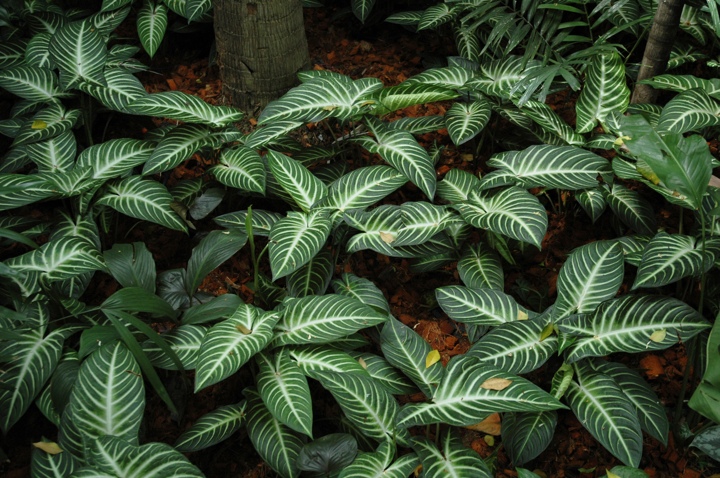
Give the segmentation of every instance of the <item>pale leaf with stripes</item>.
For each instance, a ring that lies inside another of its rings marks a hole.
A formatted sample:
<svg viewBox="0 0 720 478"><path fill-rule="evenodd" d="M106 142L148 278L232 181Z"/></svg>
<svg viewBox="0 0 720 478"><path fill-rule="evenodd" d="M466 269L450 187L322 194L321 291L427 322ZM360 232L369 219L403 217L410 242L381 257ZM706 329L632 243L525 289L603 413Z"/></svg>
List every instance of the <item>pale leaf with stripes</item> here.
<svg viewBox="0 0 720 478"><path fill-rule="evenodd" d="M591 131L599 122L603 123L612 111L624 112L630 101L630 91L626 83L624 62L618 51L606 51L595 54L590 61L586 74L585 84L576 104L577 122L576 126L578 133L585 133Z"/></svg>
<svg viewBox="0 0 720 478"><path fill-rule="evenodd" d="M269 251L270 265L273 275L273 281L279 278L284 277L305 265L321 250L329 236L332 226L332 221L328 218L327 211L322 209L309 213L303 213L290 211L285 218L279 220L273 224L269 234Z"/></svg>
<svg viewBox="0 0 720 478"><path fill-rule="evenodd" d="M451 476L457 478L492 478L493 476L490 469L481 456L475 451L464 446L460 437L454 429L450 428L444 434L439 443L439 447L429 439L424 437L415 437L412 441L412 448L417 454L422 464L423 476L432 477Z"/></svg>
<svg viewBox="0 0 720 478"><path fill-rule="evenodd" d="M167 11L167 6L160 2L148 1L139 9L137 16L137 32L143 47L151 59L156 52L165 34L168 22Z"/></svg>
<svg viewBox="0 0 720 478"><path fill-rule="evenodd" d="M483 130L490 118L491 110L489 102L483 98L470 103L455 102L445 115L446 126L449 134L452 140L455 145L461 145L475 137Z"/></svg>

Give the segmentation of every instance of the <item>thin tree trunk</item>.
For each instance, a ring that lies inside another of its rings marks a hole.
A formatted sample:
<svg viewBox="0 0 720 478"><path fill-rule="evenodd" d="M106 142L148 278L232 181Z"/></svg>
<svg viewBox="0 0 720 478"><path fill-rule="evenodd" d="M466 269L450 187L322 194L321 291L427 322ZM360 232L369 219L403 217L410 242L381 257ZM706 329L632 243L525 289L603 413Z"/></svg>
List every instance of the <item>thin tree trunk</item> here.
<svg viewBox="0 0 720 478"><path fill-rule="evenodd" d="M668 62L678 28L685 0L660 0L658 6L649 35L635 88L630 103L651 103L655 101L657 96L657 91L649 85L642 84L638 82L664 73Z"/></svg>
<svg viewBox="0 0 720 478"><path fill-rule="evenodd" d="M216 45L223 84L223 91L231 103L250 114L255 114L270 101L279 97L297 83L297 72L309 68L309 56L304 26L301 0L216 0L214 4Z"/></svg>

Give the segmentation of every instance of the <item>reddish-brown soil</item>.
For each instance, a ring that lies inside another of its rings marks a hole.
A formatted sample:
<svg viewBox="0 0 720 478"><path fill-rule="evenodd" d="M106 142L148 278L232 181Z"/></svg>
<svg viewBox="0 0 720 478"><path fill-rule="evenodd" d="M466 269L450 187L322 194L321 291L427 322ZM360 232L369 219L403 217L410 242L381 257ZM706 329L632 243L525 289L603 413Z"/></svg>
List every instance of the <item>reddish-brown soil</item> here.
<svg viewBox="0 0 720 478"><path fill-rule="evenodd" d="M453 53L449 42L432 33L412 34L395 25L383 24L362 28L352 17L333 18L333 10L306 10L307 29L313 68L333 70L356 78L369 75L379 78L387 85L394 85L423 70L429 61ZM453 356L464 353L470 346L462 326L449 320L434 301L433 290L440 286L460 283L453 264L436 273L412 274L407 261L365 252L347 257L337 272L348 271L373 280L384 293L396 317L413 328L439 352L444 364ZM612 229L606 217L593 225L571 198L550 193L548 205L550 225L540 251L531 248L517 255L518 266L505 265L506 289L535 309L553 302L558 271L571 249L593 240L609 237ZM176 375L166 374L168 388L176 391L185 413L179 423L171 419L168 410L154 392L148 391L144 440L171 443L200 416L219 406L240 401L242 389L253 381L242 373L193 395L191 385ZM597 443L570 412L562 412L552 444L540 457L526 466L542 476L567 477L605 477L605 470L620 463ZM224 102L217 67L208 67L207 59L189 60L179 54L155 60L155 66L169 66L163 75L147 74L140 75L148 91L182 90L217 104ZM242 431L226 442L204 451L187 455L210 477L258 478L275 476L271 469L263 463ZM671 437L667 447L647 437L641 466L650 477L697 478L719 472L708 459L699 458L696 451L677 445ZM686 360L682 345L666 351L615 358L641 370L669 411L675 409ZM153 254L159 270L185 266L193 244L187 236L143 223L131 229L121 242L144 241ZM9 466L0 465L0 473L9 478L29 475L30 442L44 434L52 438L54 429L32 410L15 429L16 437L7 437L4 447L12 461ZM250 259L246 248L207 277L200 289L215 294L234 292L252 302ZM444 130L421 138L428 146L434 142L445 147L438 165L439 179L451 168L461 168L476 173L486 173L484 164L490 153L486 144L477 155L472 146L455 148ZM517 477L499 439L489 439L489 434L498 434L502 424L495 422L483 431L467 430L464 434L465 443L484 457L492 457L498 477ZM201 175L213 159L196 155L171 173L167 184ZM93 285L91 302L100 302L117 288L109 276L99 276ZM574 92L561 92L550 103L570 122L574 121L572 105ZM408 108L398 114L413 116L445 113L445 103ZM548 385L558 363L552 362L531 375L538 384ZM340 413L321 391L314 391L317 405L325 415ZM421 193L409 186L389 198L389 202L420 198ZM669 229L677 228L670 210L658 212ZM199 230L214 228L210 220L197 224ZM327 126L308 125L307 136L311 139L314 129ZM250 117L243 126L250 130L256 121ZM143 133L139 130L123 133L134 136ZM423 399L413 396L402 400Z"/></svg>

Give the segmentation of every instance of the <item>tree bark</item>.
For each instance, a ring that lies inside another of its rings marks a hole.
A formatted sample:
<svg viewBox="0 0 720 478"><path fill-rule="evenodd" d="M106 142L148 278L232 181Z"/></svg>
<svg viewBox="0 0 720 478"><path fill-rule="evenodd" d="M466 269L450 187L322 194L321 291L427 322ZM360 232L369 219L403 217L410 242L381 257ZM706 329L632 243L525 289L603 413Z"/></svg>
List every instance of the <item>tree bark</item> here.
<svg viewBox="0 0 720 478"><path fill-rule="evenodd" d="M636 85L630 103L653 103L657 97L657 91L648 85L638 83L641 81L661 74L665 71L679 25L680 19L684 4L684 0L660 0L653 21L644 53Z"/></svg>
<svg viewBox="0 0 720 478"><path fill-rule="evenodd" d="M279 97L296 84L298 71L309 68L309 55L304 26L301 0L214 0L216 45L223 86L223 92L232 104L250 114L255 114L270 101Z"/></svg>

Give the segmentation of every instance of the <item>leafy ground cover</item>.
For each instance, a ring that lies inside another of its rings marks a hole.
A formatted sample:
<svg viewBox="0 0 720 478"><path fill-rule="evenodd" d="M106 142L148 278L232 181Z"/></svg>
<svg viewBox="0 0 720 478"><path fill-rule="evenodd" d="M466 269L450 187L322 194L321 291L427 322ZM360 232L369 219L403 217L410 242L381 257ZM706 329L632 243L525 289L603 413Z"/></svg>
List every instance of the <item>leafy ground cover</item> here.
<svg viewBox="0 0 720 478"><path fill-rule="evenodd" d="M435 60L453 52L434 35L406 35L398 28L348 28L342 20L332 20L332 11L310 11L308 26L315 71L335 71L354 78L377 77L387 86L396 85L426 69ZM456 267L451 266L425 273L414 271L409 261L366 250L357 252L335 270L371 279L387 299L393 315L416 332L437 352L444 366L453 357L466 353L471 345L466 327L451 319L439 304L434 290L462 282ZM515 265L505 265L502 287L531 310L543 310L556 299L558 275L570 252L583 244L613 237L607 216L594 223L562 193L551 192L547 233L542 237L541 250L527 248ZM219 407L236 403L240 389L253 379L246 370L217 385L210 385L192 395L192 385L171 374L161 375L171 396L184 410L182 421L175 420L160 397L148 392L147 417L143 441L172 443L199 418ZM561 412L555 435L547 451L531 463L535 469L550 476L601 476L620 461L599 445L571 412ZM619 357L619 363L641 370L665 408L674 410L687 360L681 345L669 349ZM185 91L212 103L223 104L217 72L204 60L188 62L170 57L170 73L163 76L144 74L141 78L148 92ZM205 451L190 453L189 458L210 476L272 476L273 472L250 448L243 433ZM185 268L195 244L183 234L156 225L140 224L121 218L120 231L126 231L122 242L144 242L154 257L158 271ZM645 435L641 466L649 476L703 476L717 471L713 464L675 446L672 437L666 446ZM492 169L486 164L493 152L490 142L456 147L446 130L421 134L418 141L427 148L443 147L436 167L441 179L452 169L485 175ZM207 275L197 290L213 295L236 292L245 302L254 303L253 259L247 247ZM462 442L495 464L498 476L518 476L504 447L500 445L501 426L494 418L461 433ZM199 154L166 174L167 187L199 177L215 164L217 158ZM298 128L295 139L308 144L329 144L336 131L322 122ZM117 283L108 275L98 274L87 294L89 305L99 304L119 289ZM453 105L448 101L403 108L389 119L445 114ZM550 96L549 105L571 125L578 94L564 91ZM530 374L532 382L550 390L552 378L562 361L554 358ZM341 416L341 411L327 392L313 390L313 406L327 416ZM423 199L420 187L409 186L386 197L384 204L400 204ZM38 439L39 429L52 436L52 429L39 417L30 413L15 430L29 430L33 441ZM667 232L679 232L680 224L673 208L667 204L657 211L658 224ZM29 470L20 457L30 455L27 446L9 448L13 464L8 476L25 476ZM379 158L367 154L346 158L351 166L379 164ZM200 220L195 223L198 232L215 228L211 220ZM422 393L400 397L401 404L423 401ZM252 132L258 120L250 118L243 127ZM135 131L122 132L127 136L141 135L140 124ZM638 185L639 194L647 198L654 197ZM625 282L619 289L625 293L631 285ZM160 331L168 324L157 323L153 326ZM50 211L37 210L38 215L50 215ZM513 128L500 120L500 127ZM710 151L718 152L714 142ZM259 237L257 247L264 245Z"/></svg>

